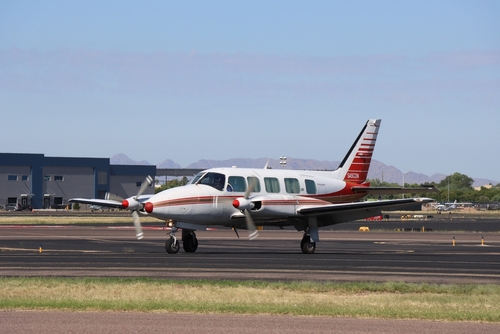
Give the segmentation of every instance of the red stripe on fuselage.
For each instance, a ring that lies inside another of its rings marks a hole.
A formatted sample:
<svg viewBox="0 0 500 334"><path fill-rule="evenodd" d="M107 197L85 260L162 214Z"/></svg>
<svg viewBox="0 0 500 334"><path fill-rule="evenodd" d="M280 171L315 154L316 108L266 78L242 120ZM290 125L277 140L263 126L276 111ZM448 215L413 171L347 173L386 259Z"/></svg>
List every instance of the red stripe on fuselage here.
<svg viewBox="0 0 500 334"><path fill-rule="evenodd" d="M351 190L352 185L359 186L359 184L353 183L349 184L342 190L334 193L309 195L301 194L294 195L288 194L285 196L296 196L295 198L289 199L272 199L266 200L265 198L261 200L263 205L325 205L331 203L344 203L356 201L364 197L365 195L358 192L354 194ZM171 206L194 205L203 205L215 203L215 198L220 202L222 201L230 203L235 199L242 196L194 196L162 201L153 203L155 208L158 208Z"/></svg>

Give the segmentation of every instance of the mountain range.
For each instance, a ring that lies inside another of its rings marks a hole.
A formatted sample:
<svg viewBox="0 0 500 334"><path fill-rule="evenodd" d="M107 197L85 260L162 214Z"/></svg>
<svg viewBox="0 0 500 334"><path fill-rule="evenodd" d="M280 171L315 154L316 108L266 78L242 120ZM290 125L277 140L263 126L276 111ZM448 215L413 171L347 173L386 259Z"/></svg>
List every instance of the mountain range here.
<svg viewBox="0 0 500 334"><path fill-rule="evenodd" d="M207 169L217 167L230 167L235 166L249 168L263 168L268 162L268 166L272 168L283 168L278 159L258 158L259 159L241 158L235 158L224 160L200 160L185 167L182 167L170 159L164 160L156 165L157 168L186 168ZM369 179L377 179L388 182L401 184L403 181L403 172L393 166L388 166L381 162L376 160L372 160L368 176ZM339 161L321 161L312 159L288 158L286 164L286 169L305 170L333 170L337 168L340 163ZM421 184L433 182L438 183L445 178L448 174L437 173L430 176L421 173L413 172L404 173L404 182L408 184ZM151 165L148 161L136 161L123 154L118 154L110 157L110 163L118 165ZM497 185L497 181L471 176L474 180L473 186L481 186L490 184Z"/></svg>

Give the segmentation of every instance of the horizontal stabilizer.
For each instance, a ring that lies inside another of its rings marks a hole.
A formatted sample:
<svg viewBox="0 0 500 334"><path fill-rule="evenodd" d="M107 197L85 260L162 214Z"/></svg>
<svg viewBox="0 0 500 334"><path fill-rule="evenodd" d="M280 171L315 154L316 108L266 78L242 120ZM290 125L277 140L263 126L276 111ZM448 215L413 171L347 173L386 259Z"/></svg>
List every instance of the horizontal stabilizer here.
<svg viewBox="0 0 500 334"><path fill-rule="evenodd" d="M354 193L362 193L374 195L383 195L396 194L419 193L435 193L440 191L433 186L428 186L415 188L407 187L406 188L400 187L373 187L355 186L351 188Z"/></svg>

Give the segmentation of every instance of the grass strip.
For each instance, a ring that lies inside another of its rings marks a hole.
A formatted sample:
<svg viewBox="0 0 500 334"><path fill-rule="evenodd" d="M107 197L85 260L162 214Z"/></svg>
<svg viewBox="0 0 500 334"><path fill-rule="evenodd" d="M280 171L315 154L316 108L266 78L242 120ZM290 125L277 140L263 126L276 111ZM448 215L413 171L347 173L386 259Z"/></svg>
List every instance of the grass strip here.
<svg viewBox="0 0 500 334"><path fill-rule="evenodd" d="M396 319L418 319L452 321L500 322L500 285L454 285L416 284L392 282L384 283L325 283L301 282L222 281L195 280L189 281L163 280L144 278L0 278L0 309L43 309L79 311L193 312L200 313L261 314L315 316L331 316Z"/></svg>

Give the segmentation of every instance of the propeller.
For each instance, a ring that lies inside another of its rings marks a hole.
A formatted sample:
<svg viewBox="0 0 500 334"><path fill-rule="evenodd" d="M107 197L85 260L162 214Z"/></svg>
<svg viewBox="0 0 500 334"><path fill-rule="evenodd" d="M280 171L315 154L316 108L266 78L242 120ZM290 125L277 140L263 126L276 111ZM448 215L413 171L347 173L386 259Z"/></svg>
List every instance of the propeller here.
<svg viewBox="0 0 500 334"><path fill-rule="evenodd" d="M152 177L148 175L142 183L137 195L126 199L122 199L122 206L126 209L132 210L131 211L137 239L142 239L144 235L143 233L138 211L144 207L144 204L138 201L138 198L145 192L147 188L153 181ZM112 194L106 194L107 199L121 200L119 196Z"/></svg>
<svg viewBox="0 0 500 334"><path fill-rule="evenodd" d="M249 180L249 184L243 198L235 199L232 203L234 207L243 211L245 215L246 227L249 232L249 240L252 240L258 237L258 232L255 225L250 213L250 210L254 208L254 203L249 200L249 196L255 186L256 179L252 178Z"/></svg>

